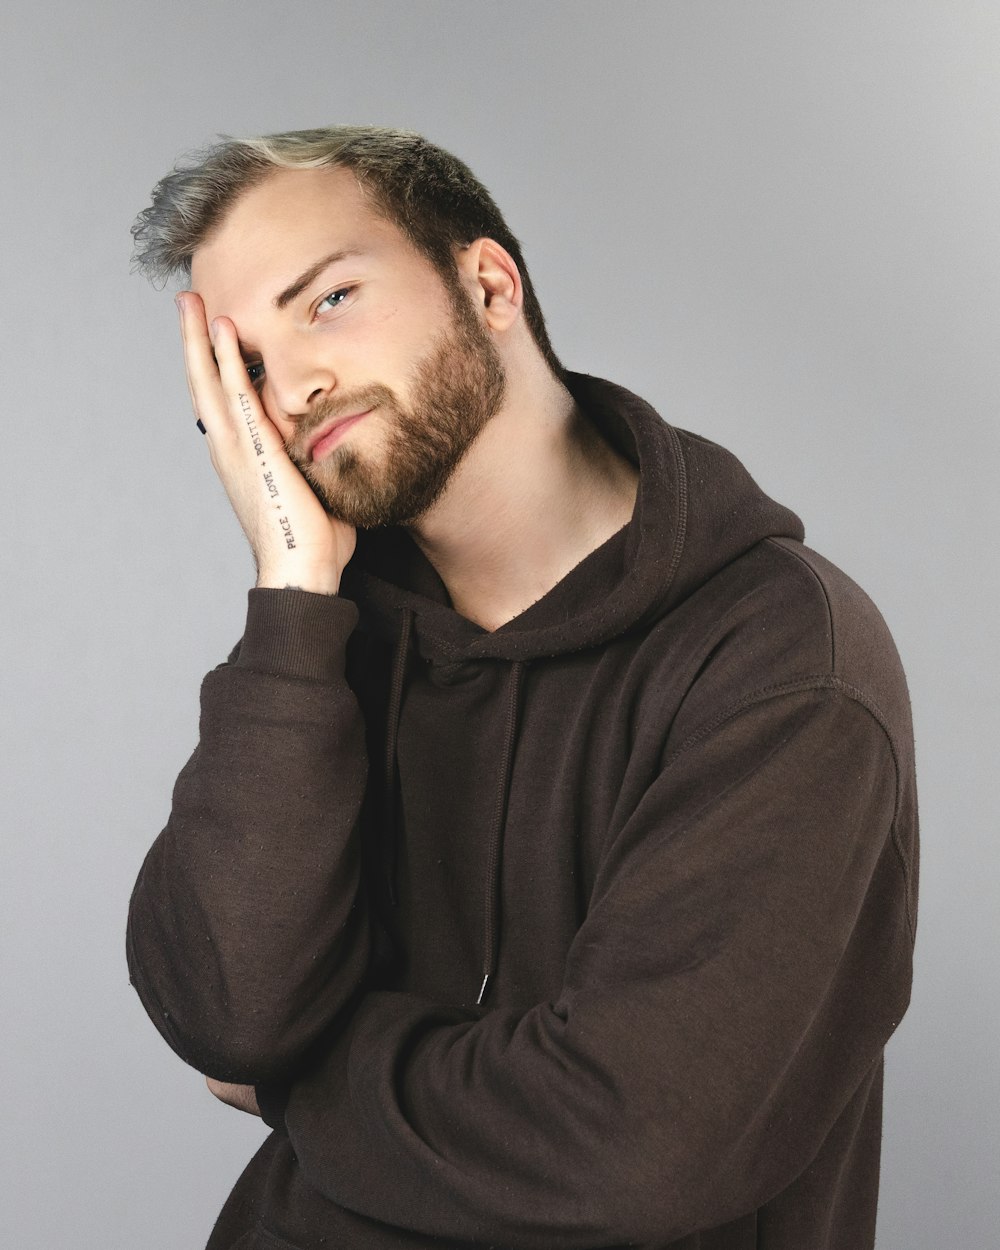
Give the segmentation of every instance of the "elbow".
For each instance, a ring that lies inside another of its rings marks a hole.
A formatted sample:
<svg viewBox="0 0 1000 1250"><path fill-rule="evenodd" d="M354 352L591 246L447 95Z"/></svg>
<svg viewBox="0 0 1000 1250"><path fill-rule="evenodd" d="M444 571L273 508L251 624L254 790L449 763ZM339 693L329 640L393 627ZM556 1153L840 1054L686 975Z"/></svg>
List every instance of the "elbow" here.
<svg viewBox="0 0 1000 1250"><path fill-rule="evenodd" d="M318 1037L328 1031L337 1012L333 1004L328 1005L328 1014L321 1015L318 1011L306 1015L283 1012L274 1004L240 1003L222 1005L214 998L198 1002L189 994L181 1007L174 1009L139 991L143 1004L155 1026L178 1057L201 1073L214 1079L236 1084L253 1084L284 1079L293 1071Z"/></svg>
<svg viewBox="0 0 1000 1250"><path fill-rule="evenodd" d="M284 979L272 977L250 978L244 965L239 978L226 977L218 964L195 971L163 959L163 947L155 947L144 960L130 944L130 978L150 1019L176 1054L186 1063L212 1078L242 1085L282 1079L295 1069L313 1044L332 1029L362 984L368 956L362 943L339 961L335 970L314 968L312 974Z"/></svg>
<svg viewBox="0 0 1000 1250"><path fill-rule="evenodd" d="M131 914L126 945L130 978L153 1024L180 1058L205 1075L230 1083L249 1084L280 1079L294 1069L315 1040L329 1030L363 982L369 958L368 927L359 913L354 913L339 933L331 936L324 955L309 952L302 941L293 939L283 943L260 939L237 943L220 941L206 925L196 943L189 931L183 935L161 923L138 924L135 914Z"/></svg>
<svg viewBox="0 0 1000 1250"><path fill-rule="evenodd" d="M223 1022L223 1028L196 1031L192 1030L186 1039L187 1054L182 1056L202 1073L217 1080L238 1084L251 1085L282 1080L292 1072L314 1038L301 1033L289 1022L276 1020L269 1023L263 1020L248 1022L245 1016Z"/></svg>
<svg viewBox="0 0 1000 1250"><path fill-rule="evenodd" d="M653 1111L647 1103L631 1110L622 1107L622 1116L602 1141L595 1141L588 1165L581 1159L580 1173L589 1176L579 1198L591 1209L591 1220L610 1244L657 1245L678 1242L702 1230L724 1224L759 1206L768 1192L772 1169L765 1156L758 1158L754 1144L733 1126L717 1122L709 1113L700 1118L678 1105Z"/></svg>

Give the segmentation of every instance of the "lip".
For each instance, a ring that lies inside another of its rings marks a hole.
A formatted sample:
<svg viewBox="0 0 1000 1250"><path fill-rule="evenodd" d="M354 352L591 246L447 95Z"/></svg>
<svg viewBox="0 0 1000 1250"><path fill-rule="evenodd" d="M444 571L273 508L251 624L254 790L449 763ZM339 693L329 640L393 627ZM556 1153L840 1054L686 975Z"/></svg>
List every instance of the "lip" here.
<svg viewBox="0 0 1000 1250"><path fill-rule="evenodd" d="M320 459L332 449L349 426L357 422L369 414L373 410L369 410L336 418L323 426L311 437L307 449L307 454L310 460L315 461Z"/></svg>

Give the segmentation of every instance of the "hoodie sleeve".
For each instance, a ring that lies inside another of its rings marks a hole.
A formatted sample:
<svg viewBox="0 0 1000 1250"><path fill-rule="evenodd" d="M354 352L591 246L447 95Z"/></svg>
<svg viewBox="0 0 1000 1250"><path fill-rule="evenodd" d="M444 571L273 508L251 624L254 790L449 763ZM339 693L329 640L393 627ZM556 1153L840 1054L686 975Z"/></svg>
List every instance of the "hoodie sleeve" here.
<svg viewBox="0 0 1000 1250"><path fill-rule="evenodd" d="M321 1061L288 1088L283 1117L297 1159L311 1185L340 1205L389 1225L437 1236L536 1250L671 1241L754 1210L802 1174L855 1094L861 1099L909 998L912 928L907 906L905 817L894 746L874 710L835 685L764 692L741 703L674 752L622 828L612 832L587 915L570 950L560 995L517 1015L496 1010L477 1017L401 993L369 992Z"/></svg>
<svg viewBox="0 0 1000 1250"><path fill-rule="evenodd" d="M151 1019L174 1050L201 1072L228 1081L253 1082L284 1073L333 1020L360 984L368 959L368 928L359 886L360 869L357 825L367 775L363 716L344 675L346 642L357 621L356 605L339 597L269 589L250 591L246 634L232 658L206 676L202 688L199 744L176 782L169 821L144 860L130 903L127 938L129 975Z"/></svg>

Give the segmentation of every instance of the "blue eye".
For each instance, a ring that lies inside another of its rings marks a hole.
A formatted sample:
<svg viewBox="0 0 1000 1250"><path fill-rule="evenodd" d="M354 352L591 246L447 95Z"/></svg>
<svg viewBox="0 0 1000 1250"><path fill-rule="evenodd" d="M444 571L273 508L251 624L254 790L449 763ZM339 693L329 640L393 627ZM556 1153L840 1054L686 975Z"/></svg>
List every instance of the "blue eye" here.
<svg viewBox="0 0 1000 1250"><path fill-rule="evenodd" d="M341 288L323 297L317 304L317 311L324 309L324 305L330 308L337 308L350 293L353 288Z"/></svg>

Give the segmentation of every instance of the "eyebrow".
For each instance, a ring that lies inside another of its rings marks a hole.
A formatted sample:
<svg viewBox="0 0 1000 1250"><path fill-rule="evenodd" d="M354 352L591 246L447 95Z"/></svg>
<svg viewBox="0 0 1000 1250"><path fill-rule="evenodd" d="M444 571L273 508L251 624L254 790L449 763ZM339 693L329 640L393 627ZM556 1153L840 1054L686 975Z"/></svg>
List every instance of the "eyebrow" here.
<svg viewBox="0 0 1000 1250"><path fill-rule="evenodd" d="M283 309L309 286L320 273L329 266L350 256L358 256L363 254L360 249L352 247L338 250L318 260L307 268L286 288L274 298L273 303L274 307L279 310Z"/></svg>

